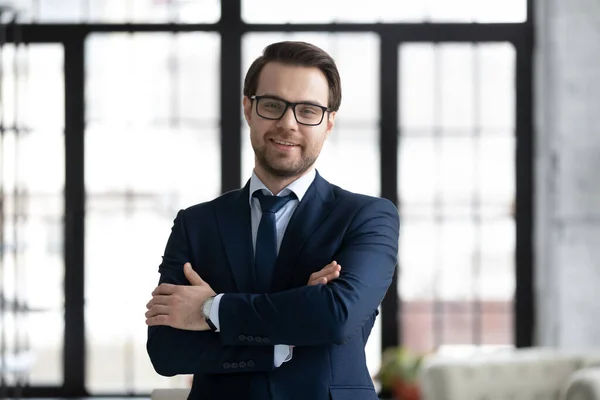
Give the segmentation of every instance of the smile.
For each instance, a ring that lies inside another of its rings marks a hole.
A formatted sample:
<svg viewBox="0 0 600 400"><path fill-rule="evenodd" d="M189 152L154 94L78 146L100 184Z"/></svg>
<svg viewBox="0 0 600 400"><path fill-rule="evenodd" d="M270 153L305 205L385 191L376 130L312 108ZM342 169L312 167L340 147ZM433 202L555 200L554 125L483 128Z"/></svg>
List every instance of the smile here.
<svg viewBox="0 0 600 400"><path fill-rule="evenodd" d="M287 146L294 147L292 146L297 146L296 144L289 142L275 139L271 139L274 143Z"/></svg>

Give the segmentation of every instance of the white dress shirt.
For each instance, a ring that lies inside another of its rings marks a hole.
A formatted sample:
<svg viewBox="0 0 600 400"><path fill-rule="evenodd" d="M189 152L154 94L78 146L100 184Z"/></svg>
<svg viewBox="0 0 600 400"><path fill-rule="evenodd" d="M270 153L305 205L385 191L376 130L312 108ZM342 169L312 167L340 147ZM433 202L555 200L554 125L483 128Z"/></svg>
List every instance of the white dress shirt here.
<svg viewBox="0 0 600 400"><path fill-rule="evenodd" d="M313 168L311 171L296 180L286 187L280 192L275 195L280 196L285 196L293 192L297 199L293 199L289 201L275 214L277 235L277 251L278 253L282 242L286 228L294 212L315 178L317 172ZM253 249L255 250L258 229L262 214L260 202L257 198L253 197L253 193L260 190L269 195L274 195L253 172L250 180L249 195L249 200L251 212L251 226ZM292 346L281 345L275 345L274 354L274 366L278 367L292 358ZM219 320L219 306L221 298L225 294L218 294L213 301L210 312L210 318L216 327L218 332L220 327Z"/></svg>

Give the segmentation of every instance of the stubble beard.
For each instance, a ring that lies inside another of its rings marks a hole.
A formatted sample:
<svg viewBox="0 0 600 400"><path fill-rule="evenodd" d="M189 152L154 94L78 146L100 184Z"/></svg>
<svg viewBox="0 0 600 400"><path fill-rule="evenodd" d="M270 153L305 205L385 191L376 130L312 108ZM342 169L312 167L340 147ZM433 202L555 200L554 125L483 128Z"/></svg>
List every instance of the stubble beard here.
<svg viewBox="0 0 600 400"><path fill-rule="evenodd" d="M306 155L300 155L300 160L296 162L291 162L283 159L277 160L277 156L267 154L266 144L260 149L254 148L255 152L256 158L260 166L270 175L282 178L290 178L302 175L313 166L317 158L316 156Z"/></svg>

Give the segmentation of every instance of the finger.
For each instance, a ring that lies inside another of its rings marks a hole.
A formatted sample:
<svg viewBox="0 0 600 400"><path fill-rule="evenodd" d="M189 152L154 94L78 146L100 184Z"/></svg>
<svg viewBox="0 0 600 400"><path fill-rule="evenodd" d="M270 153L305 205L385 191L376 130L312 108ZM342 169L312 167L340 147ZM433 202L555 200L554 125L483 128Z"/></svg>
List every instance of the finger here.
<svg viewBox="0 0 600 400"><path fill-rule="evenodd" d="M309 279L310 281L324 277L331 273L335 271L339 271L342 267L335 261L332 262L319 271L316 272L312 274L311 275Z"/></svg>
<svg viewBox="0 0 600 400"><path fill-rule="evenodd" d="M330 274L329 274L324 278L328 281L326 282L329 282L339 277L340 276L340 272L339 271L335 271Z"/></svg>
<svg viewBox="0 0 600 400"><path fill-rule="evenodd" d="M327 283L327 279L326 277L322 277L320 278L319 278L312 280L307 284L310 286L315 286L319 284L325 284Z"/></svg>
<svg viewBox="0 0 600 400"><path fill-rule="evenodd" d="M326 276L310 280L308 285L326 284L331 281L339 277L340 275L340 269L342 268L338 268L338 270L336 270L326 275Z"/></svg>
<svg viewBox="0 0 600 400"><path fill-rule="evenodd" d="M150 308L155 305L168 305L171 300L171 296L169 295L156 295L146 304L146 308Z"/></svg>
<svg viewBox="0 0 600 400"><path fill-rule="evenodd" d="M184 264L184 273L191 285L195 286L199 286L204 284L205 283L202 279L197 273L198 272L194 271L192 266L189 262Z"/></svg>
<svg viewBox="0 0 600 400"><path fill-rule="evenodd" d="M170 320L170 316L164 315L159 315L146 319L146 324L149 326L157 326L161 325L166 326L171 326Z"/></svg>
<svg viewBox="0 0 600 400"><path fill-rule="evenodd" d="M158 286L152 293L153 296L160 295L169 295L175 293L176 289L177 289L177 285L163 283Z"/></svg>
<svg viewBox="0 0 600 400"><path fill-rule="evenodd" d="M159 315L169 315L170 309L171 308L165 305L153 305L145 314L146 318L150 318Z"/></svg>
<svg viewBox="0 0 600 400"><path fill-rule="evenodd" d="M329 264L320 271L327 273L325 274L328 274L334 271L338 271L341 269L341 265L339 264L335 261L333 261L333 262Z"/></svg>

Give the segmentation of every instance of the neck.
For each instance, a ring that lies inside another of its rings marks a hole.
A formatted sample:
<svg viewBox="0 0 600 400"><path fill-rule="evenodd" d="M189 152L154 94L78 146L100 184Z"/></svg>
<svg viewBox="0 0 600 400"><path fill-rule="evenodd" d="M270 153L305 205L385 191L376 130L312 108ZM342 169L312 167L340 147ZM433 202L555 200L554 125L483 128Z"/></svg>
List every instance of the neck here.
<svg viewBox="0 0 600 400"><path fill-rule="evenodd" d="M253 168L255 173L258 177L273 194L276 195L282 190L293 182L310 172L313 168L309 168L309 169L303 173L295 176L289 177L282 177L267 173L264 169L257 165Z"/></svg>

